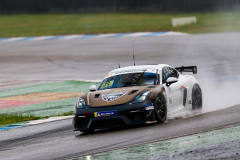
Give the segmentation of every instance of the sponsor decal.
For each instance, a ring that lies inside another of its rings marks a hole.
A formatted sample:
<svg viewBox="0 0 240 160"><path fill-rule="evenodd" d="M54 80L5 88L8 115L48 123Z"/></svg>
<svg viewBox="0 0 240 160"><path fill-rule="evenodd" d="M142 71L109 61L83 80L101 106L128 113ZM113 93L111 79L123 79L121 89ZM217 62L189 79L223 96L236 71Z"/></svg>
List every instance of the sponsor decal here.
<svg viewBox="0 0 240 160"><path fill-rule="evenodd" d="M117 71L113 71L108 74L105 78L107 78L111 76L119 75L119 74L134 73L142 72L146 71L144 72L156 73L157 70L155 69L128 69L130 70Z"/></svg>
<svg viewBox="0 0 240 160"><path fill-rule="evenodd" d="M170 87L166 88L168 89L168 93L167 93L170 98L171 96L171 88Z"/></svg>
<svg viewBox="0 0 240 160"><path fill-rule="evenodd" d="M144 109L149 110L155 109L154 108L154 106L149 106Z"/></svg>
<svg viewBox="0 0 240 160"><path fill-rule="evenodd" d="M154 105L153 107L151 103L147 104L145 104L145 108L146 110L150 110L154 109Z"/></svg>
<svg viewBox="0 0 240 160"><path fill-rule="evenodd" d="M110 72L110 74L118 73L116 72L118 71L114 71Z"/></svg>
<svg viewBox="0 0 240 160"><path fill-rule="evenodd" d="M127 93L127 91L122 91L124 92L111 93L107 93L102 95L102 98L103 100L108 102L113 101L121 97Z"/></svg>
<svg viewBox="0 0 240 160"><path fill-rule="evenodd" d="M127 70L121 71L115 72L117 71L113 72L111 72L117 74L130 73L139 72L143 72L145 70L133 69L131 70Z"/></svg>
<svg viewBox="0 0 240 160"><path fill-rule="evenodd" d="M183 84L180 88L181 89L185 88Z"/></svg>
<svg viewBox="0 0 240 160"><path fill-rule="evenodd" d="M102 84L101 88L106 88L112 86L112 85L114 81L113 79L112 81L108 81Z"/></svg>
<svg viewBox="0 0 240 160"><path fill-rule="evenodd" d="M109 116L116 116L117 115L117 111L115 110L113 111L106 111L98 112L94 112L94 117L98 117Z"/></svg>
<svg viewBox="0 0 240 160"><path fill-rule="evenodd" d="M145 104L145 107L153 106L152 105L150 102L149 104Z"/></svg>
<svg viewBox="0 0 240 160"><path fill-rule="evenodd" d="M169 97L168 100L169 98L169 106L172 106L173 104L173 97Z"/></svg>

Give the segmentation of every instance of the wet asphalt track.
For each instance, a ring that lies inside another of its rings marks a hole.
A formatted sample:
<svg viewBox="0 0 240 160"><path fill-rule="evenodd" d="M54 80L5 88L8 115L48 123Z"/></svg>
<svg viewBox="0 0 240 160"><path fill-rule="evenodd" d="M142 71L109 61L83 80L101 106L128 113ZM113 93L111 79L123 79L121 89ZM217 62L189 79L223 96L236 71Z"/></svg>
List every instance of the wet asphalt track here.
<svg viewBox="0 0 240 160"><path fill-rule="evenodd" d="M240 32L234 33L209 34L193 35L173 36L153 37L113 38L95 38L68 40L52 40L21 42L0 42L0 89L5 89L18 86L18 84L27 85L26 80L33 84L37 83L76 79L87 79L89 80L102 79L109 71L118 67L118 62L122 67L125 66L133 65L132 52L132 41L134 38L135 44L135 50L136 64L157 64L162 63L174 66L191 65L198 65L198 71L197 78L206 79L215 79L225 77L240 77L240 71L239 61L240 57Z"/></svg>
<svg viewBox="0 0 240 160"><path fill-rule="evenodd" d="M240 67L239 63L240 57L240 33L223 33L221 34L209 34L182 36L154 37L130 38L105 38L97 39L65 40L22 42L8 42L0 43L0 89L5 89L41 83L56 81L76 79L101 79L106 75L108 71L118 67L118 62L123 66L132 65L132 39L135 39L135 48L136 64L152 64L165 63L173 66L192 65L198 65L198 73L196 77L201 80L223 80L230 81L239 79L240 75ZM126 128L118 130L99 131L93 134L82 134L72 131L71 120L66 120L37 125L4 131L0 131L0 159L61 159L75 157L138 144L181 136L219 128L230 125L240 123L239 115L240 105L227 109L199 115L193 117L171 120L164 124L159 124L134 128Z"/></svg>
<svg viewBox="0 0 240 160"><path fill-rule="evenodd" d="M144 143L162 140L182 136L216 129L231 125L240 124L239 114L240 110L240 105L238 105L227 109L198 115L191 117L171 120L163 124L158 124L129 128L124 128L116 130L112 129L105 131L99 130L92 134L86 134L74 131L72 131L71 121L70 119L20 128L7 131L1 131L0 134L1 139L0 144L0 159L30 159L28 160L37 159L64 159L106 151L134 145ZM204 152L202 152L202 157L204 160ZM208 149L204 151L208 154Z"/></svg>

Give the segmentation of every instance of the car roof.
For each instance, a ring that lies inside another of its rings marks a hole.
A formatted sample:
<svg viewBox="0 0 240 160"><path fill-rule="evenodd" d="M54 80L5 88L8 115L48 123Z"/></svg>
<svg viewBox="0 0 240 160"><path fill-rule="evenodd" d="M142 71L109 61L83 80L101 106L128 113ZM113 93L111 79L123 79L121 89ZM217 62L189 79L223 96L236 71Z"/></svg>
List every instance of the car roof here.
<svg viewBox="0 0 240 160"><path fill-rule="evenodd" d="M148 69L153 70L151 69L158 70L156 69L161 70L162 70L163 67L167 66L172 67L166 64L158 64L156 65L146 65L130 66L124 67L116 69L113 70L108 73L104 79L115 75L126 73L126 71L129 73L134 73L134 72L142 70L142 71L147 69L148 71Z"/></svg>
<svg viewBox="0 0 240 160"><path fill-rule="evenodd" d="M120 68L112 70L111 72L114 71L121 71L135 69L141 69L139 70L146 69L161 69L165 66L170 66L166 64L158 64L156 65L144 65L130 66Z"/></svg>

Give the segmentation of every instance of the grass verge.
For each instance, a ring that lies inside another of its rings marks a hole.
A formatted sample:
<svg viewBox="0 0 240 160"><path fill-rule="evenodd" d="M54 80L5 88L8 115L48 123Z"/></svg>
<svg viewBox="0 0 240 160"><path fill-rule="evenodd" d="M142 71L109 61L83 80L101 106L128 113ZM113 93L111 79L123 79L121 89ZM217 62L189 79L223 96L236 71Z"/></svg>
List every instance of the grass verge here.
<svg viewBox="0 0 240 160"><path fill-rule="evenodd" d="M26 121L35 120L46 118L50 118L48 117L42 117L36 116L29 114L30 115L16 114L0 114L0 125L8 124L13 123ZM72 115L75 113L72 111L68 112L66 112L55 116L65 116Z"/></svg>
<svg viewBox="0 0 240 160"><path fill-rule="evenodd" d="M198 33L219 32L223 32L240 31L240 11L233 11L229 12L223 12L201 13L129 13L106 13L72 14L43 14L29 15L25 14L19 15L0 15L0 37L42 36L47 35L58 35L81 34L117 33L137 32L148 31L177 31L189 33ZM188 25L176 27L172 27L171 22L171 18L185 17L189 17L192 16L197 16L197 23L195 24Z"/></svg>
<svg viewBox="0 0 240 160"><path fill-rule="evenodd" d="M15 114L1 114L0 117L0 125L12 123L26 121L39 119L42 118L37 116L31 115Z"/></svg>

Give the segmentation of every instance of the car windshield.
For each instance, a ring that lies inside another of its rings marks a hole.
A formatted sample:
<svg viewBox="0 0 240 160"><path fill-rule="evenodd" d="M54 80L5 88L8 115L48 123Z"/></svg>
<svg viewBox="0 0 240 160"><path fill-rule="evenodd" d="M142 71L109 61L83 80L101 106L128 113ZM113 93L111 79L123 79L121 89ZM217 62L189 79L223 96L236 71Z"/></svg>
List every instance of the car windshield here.
<svg viewBox="0 0 240 160"><path fill-rule="evenodd" d="M132 86L150 85L158 84L156 77L157 79L156 73L153 73L143 72L141 73L131 73L118 75L107 78L104 80L103 81L99 87L98 90L101 90L115 88L125 87Z"/></svg>

